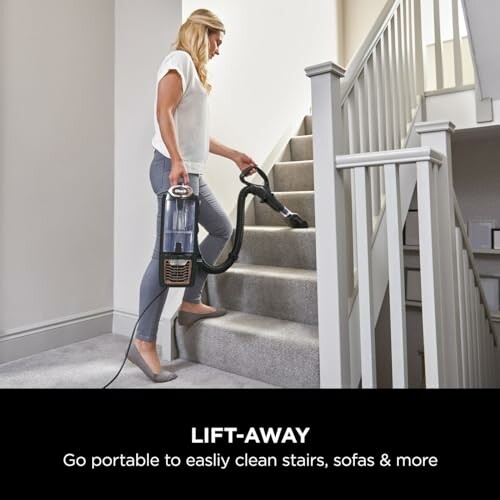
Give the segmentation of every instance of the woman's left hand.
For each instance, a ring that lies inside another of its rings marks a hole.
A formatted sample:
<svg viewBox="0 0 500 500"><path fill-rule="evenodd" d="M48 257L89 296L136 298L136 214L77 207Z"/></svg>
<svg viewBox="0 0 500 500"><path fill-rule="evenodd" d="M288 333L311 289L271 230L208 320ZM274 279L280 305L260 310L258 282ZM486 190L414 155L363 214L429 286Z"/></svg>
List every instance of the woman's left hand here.
<svg viewBox="0 0 500 500"><path fill-rule="evenodd" d="M255 166L256 164L252 158L245 154L240 152L239 152L234 156L234 161L240 170L243 171L249 167L251 166ZM249 174L250 175L256 172L254 168Z"/></svg>

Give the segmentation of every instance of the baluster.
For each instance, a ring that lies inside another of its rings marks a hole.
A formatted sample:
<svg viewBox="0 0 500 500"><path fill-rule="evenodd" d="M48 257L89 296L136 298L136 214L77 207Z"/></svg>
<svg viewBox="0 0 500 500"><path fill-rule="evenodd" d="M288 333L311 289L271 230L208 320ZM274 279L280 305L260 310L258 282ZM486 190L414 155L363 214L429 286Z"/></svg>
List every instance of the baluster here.
<svg viewBox="0 0 500 500"><path fill-rule="evenodd" d="M463 87L462 55L461 48L461 41L459 27L459 21L458 0L452 0L452 10L453 32L453 45L454 59L455 81L455 87Z"/></svg>
<svg viewBox="0 0 500 500"><path fill-rule="evenodd" d="M358 289L360 332L362 378L363 388L373 388L377 387L376 374L375 329L375 323L373 313L373 291L371 261L372 216L371 207L371 190L369 184L369 173L367 167L357 167L354 171L356 186L356 223L358 266Z"/></svg>
<svg viewBox="0 0 500 500"><path fill-rule="evenodd" d="M356 83L354 88L350 93L347 100L348 107L349 143L349 154L360 153L359 134L359 119L358 102L356 98L356 94L354 90L358 83Z"/></svg>
<svg viewBox="0 0 500 500"><path fill-rule="evenodd" d="M399 135L398 148L402 147L402 141L406 135L406 90L404 82L404 65L402 41L402 4L400 4L396 11L397 29L397 66L398 70L396 78L398 83L399 105L398 112L399 110Z"/></svg>
<svg viewBox="0 0 500 500"><path fill-rule="evenodd" d="M410 89L411 105L412 111L417 105L416 93L415 56L415 48L414 31L415 25L414 12L412 0L408 0L408 33L409 55L410 81Z"/></svg>
<svg viewBox="0 0 500 500"><path fill-rule="evenodd" d="M391 65L389 45L390 41L390 36L389 27L387 27L382 37L383 47L381 63L383 71L383 81L385 100L385 110L384 114L385 118L385 149L390 150L394 148L393 123L393 105L392 98L393 94L391 73Z"/></svg>
<svg viewBox="0 0 500 500"><path fill-rule="evenodd" d="M474 387L477 388L479 387L478 382L478 367L477 344L477 307L475 289L475 278L472 270L470 270L471 295L472 311L472 346L474 369Z"/></svg>
<svg viewBox="0 0 500 500"><path fill-rule="evenodd" d="M438 247L436 239L437 227L437 208L434 203L434 194L435 188L434 183L433 166L430 161L418 161L417 166L417 183L419 238L421 278L423 332L426 375L426 388L437 388L444 387L445 383L442 349L441 341L442 327L438 255Z"/></svg>
<svg viewBox="0 0 500 500"><path fill-rule="evenodd" d="M414 0L414 20L415 52L415 62L416 84L416 93L418 96L422 96L424 92L424 78L423 55L422 23L421 20L421 0Z"/></svg>
<svg viewBox="0 0 500 500"><path fill-rule="evenodd" d="M352 181L353 173L349 168L343 171L345 203L345 218L346 228L345 232L346 242L346 257L347 279L347 285L348 297L351 298L354 296L355 285L354 268L354 242L353 209L353 195L352 197L353 189Z"/></svg>
<svg viewBox="0 0 500 500"><path fill-rule="evenodd" d="M383 73L384 73L382 58L383 46L383 36L377 44L374 53L374 65L375 83L377 107L375 124L377 131L378 151L383 151L387 149L386 142L386 137L385 133L386 129L386 104L385 85Z"/></svg>
<svg viewBox="0 0 500 500"><path fill-rule="evenodd" d="M369 125L369 121L367 120L368 112L367 92L366 85L366 65L362 72L361 72L355 85L355 91L356 101L358 102L359 118L359 128L358 132L360 137L360 152L369 152L369 136L368 131Z"/></svg>
<svg viewBox="0 0 500 500"><path fill-rule="evenodd" d="M463 387L467 387L467 377L466 373L467 361L466 319L466 315L465 292L464 283L463 252L463 243L462 234L460 228L456 227L455 230L455 247L456 255L460 257L457 260L457 273L458 295L459 303L458 301L458 306L460 318L460 334L462 349L461 356L461 360L463 376Z"/></svg>
<svg viewBox="0 0 500 500"><path fill-rule="evenodd" d="M399 111L400 103L399 94L397 57L396 36L396 16L393 16L390 22L390 55L391 65L390 63L392 100L393 102L392 106L393 116L393 126L392 130L393 134L393 148L397 149L401 149L401 142L400 129L401 125L400 120L401 120Z"/></svg>
<svg viewBox="0 0 500 500"><path fill-rule="evenodd" d="M399 183L399 168L394 164L384 165L385 179L388 256L390 311L391 350L392 360L392 388L408 388L408 383L406 313L404 276L404 263L403 252L401 207Z"/></svg>
<svg viewBox="0 0 500 500"><path fill-rule="evenodd" d="M438 90L443 88L443 68L442 51L441 32L440 13L439 0L434 0L434 23L435 45L436 78L436 89Z"/></svg>
<svg viewBox="0 0 500 500"><path fill-rule="evenodd" d="M467 344L466 342L468 365L468 387L473 387L473 367L474 365L473 360L472 337L472 307L470 291L471 287L469 269L469 259L466 249L463 252L464 279L466 308L467 326Z"/></svg>
<svg viewBox="0 0 500 500"><path fill-rule="evenodd" d="M411 111L410 99L411 99L410 93L408 60L409 54L409 50L407 42L407 4L406 0L402 0L401 5L401 10L400 19L401 23L400 28L401 33L402 65L402 74L401 74L403 85L404 104L403 108L404 118L404 126L403 138L405 138L407 134L407 125L410 121Z"/></svg>
<svg viewBox="0 0 500 500"><path fill-rule="evenodd" d="M367 99L367 112L368 124L368 151L372 152L380 150L379 149L377 130L377 112L378 106L375 77L374 72L374 53L369 58L365 67L365 88Z"/></svg>

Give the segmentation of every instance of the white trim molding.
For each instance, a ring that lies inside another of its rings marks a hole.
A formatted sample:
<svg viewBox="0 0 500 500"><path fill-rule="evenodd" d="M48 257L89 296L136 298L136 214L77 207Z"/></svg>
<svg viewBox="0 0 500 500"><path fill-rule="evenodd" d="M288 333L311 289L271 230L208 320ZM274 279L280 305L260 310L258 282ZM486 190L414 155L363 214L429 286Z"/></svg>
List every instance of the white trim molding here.
<svg viewBox="0 0 500 500"><path fill-rule="evenodd" d="M8 330L0 336L0 363L4 363L59 347L92 338L101 335L111 333L113 320L113 309L106 308L60 318L45 322L29 325L14 329Z"/></svg>
<svg viewBox="0 0 500 500"><path fill-rule="evenodd" d="M159 354L161 361L169 362L177 358L177 354L174 324L176 313L170 318L162 317L159 324L157 336L157 344L160 350ZM134 314L124 311L114 310L112 325L112 333L124 336L130 339L138 318L138 314Z"/></svg>

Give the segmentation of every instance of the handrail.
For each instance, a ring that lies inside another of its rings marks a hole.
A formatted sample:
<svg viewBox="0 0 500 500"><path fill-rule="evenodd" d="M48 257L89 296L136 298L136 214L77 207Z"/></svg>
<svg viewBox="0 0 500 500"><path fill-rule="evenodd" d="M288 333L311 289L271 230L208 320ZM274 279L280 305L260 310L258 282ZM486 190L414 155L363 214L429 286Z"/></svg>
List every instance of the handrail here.
<svg viewBox="0 0 500 500"><path fill-rule="evenodd" d="M436 164L441 165L443 161L443 155L428 147L418 147L414 148L410 148L377 152L359 153L347 155L341 155L337 156L336 169L347 169L361 167L381 166L394 163L399 164L410 164L422 161L430 161Z"/></svg>
<svg viewBox="0 0 500 500"><path fill-rule="evenodd" d="M389 0L385 5L363 43L358 49L353 57L347 65L347 69L344 77L341 81L341 107L343 105L365 65L388 25L401 0Z"/></svg>
<svg viewBox="0 0 500 500"><path fill-rule="evenodd" d="M455 193L453 190L455 213L457 222L462 233L464 245L468 255L470 263L479 292L486 314L491 332L493 336L495 347L498 345L497 340L496 333L492 323L492 319L488 304L482 287L479 274L474 264L475 261L473 251L470 245L465 224L461 212Z"/></svg>

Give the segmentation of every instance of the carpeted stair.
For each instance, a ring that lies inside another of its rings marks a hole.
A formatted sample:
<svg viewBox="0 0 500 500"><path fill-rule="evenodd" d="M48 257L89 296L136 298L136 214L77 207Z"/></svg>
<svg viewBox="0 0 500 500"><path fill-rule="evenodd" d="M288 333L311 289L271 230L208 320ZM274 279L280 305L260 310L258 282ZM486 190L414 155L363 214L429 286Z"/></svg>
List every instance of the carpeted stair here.
<svg viewBox="0 0 500 500"><path fill-rule="evenodd" d="M246 219L254 223L245 227L244 243L238 262L223 275L209 276L207 287L208 302L217 307L223 306L230 311L226 316L201 321L186 329L176 324L176 339L180 357L240 375L282 387L299 388L319 387L319 356L318 347L314 207L311 117L306 117L298 136L291 139L280 161L274 165L269 177L275 194L290 210L297 212L309 222L309 229L292 229L286 226L282 217L266 205L255 200L251 205Z"/></svg>

